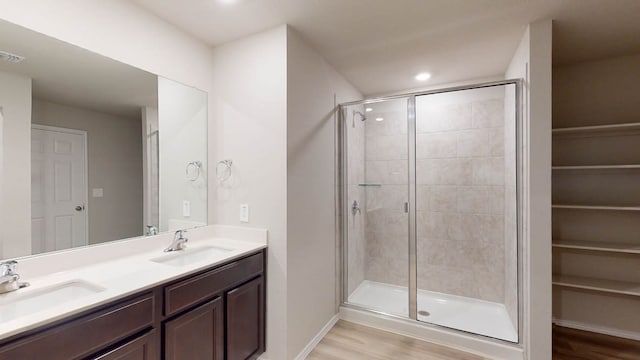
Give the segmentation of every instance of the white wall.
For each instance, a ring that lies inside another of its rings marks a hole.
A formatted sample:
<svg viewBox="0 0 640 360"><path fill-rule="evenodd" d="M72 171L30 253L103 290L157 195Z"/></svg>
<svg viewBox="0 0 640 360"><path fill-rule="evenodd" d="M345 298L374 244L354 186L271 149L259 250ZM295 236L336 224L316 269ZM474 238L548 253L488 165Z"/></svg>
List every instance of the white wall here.
<svg viewBox="0 0 640 360"><path fill-rule="evenodd" d="M143 194L141 130L138 119L126 118L84 109L43 101L34 100L31 123L87 131L88 192L89 245L119 239L140 236L143 232ZM91 191L95 188L103 189L103 197L94 198Z"/></svg>
<svg viewBox="0 0 640 360"><path fill-rule="evenodd" d="M160 151L159 158L159 173L160 227L161 231L182 229L186 227L206 225L207 221L207 181L208 177L207 166L207 94L198 90L159 76L158 81L158 122ZM189 202L190 211L187 216L183 211L183 201ZM202 169L198 170L195 165L186 166L194 161L202 163Z"/></svg>
<svg viewBox="0 0 640 360"><path fill-rule="evenodd" d="M287 213L287 298L288 310L287 319L288 342L287 360L296 356L335 314L336 283L335 220L335 129L337 113L336 104L360 99L362 95L327 63L296 31L289 27L287 33Z"/></svg>
<svg viewBox="0 0 640 360"><path fill-rule="evenodd" d="M524 156L523 163L523 245L524 276L522 283L524 290L524 343L528 359L551 359L551 353L551 217L551 117L552 65L551 61L552 21L545 21L532 24L527 29L506 73L507 78L524 78L523 109L523 152Z"/></svg>
<svg viewBox="0 0 640 360"><path fill-rule="evenodd" d="M211 101L210 122L216 123L217 133L215 145L218 156L210 158L212 169L219 160L233 159L232 178L223 186L217 186L214 175L210 183L211 203L217 207L218 223L268 228L267 291L267 351L266 358L274 360L286 359L287 321L287 229L286 221L287 205L287 88L286 26L279 27L215 48L213 55L213 88L209 95ZM250 208L250 221L246 224L239 222L239 204L248 204Z"/></svg>
<svg viewBox="0 0 640 360"><path fill-rule="evenodd" d="M12 74L0 72L0 106L4 115L2 130L2 148L1 152L3 169L0 173L3 177L0 190L0 207L2 207L0 222L0 230L1 258L16 257L31 254L31 241L15 241L15 239L31 239L31 174L30 163L31 133L32 83L30 78Z"/></svg>

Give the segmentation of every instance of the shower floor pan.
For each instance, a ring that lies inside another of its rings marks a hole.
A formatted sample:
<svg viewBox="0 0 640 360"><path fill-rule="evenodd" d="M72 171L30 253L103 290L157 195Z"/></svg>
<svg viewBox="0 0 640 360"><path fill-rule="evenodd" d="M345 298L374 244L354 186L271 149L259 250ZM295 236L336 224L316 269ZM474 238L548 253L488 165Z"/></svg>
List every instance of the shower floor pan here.
<svg viewBox="0 0 640 360"><path fill-rule="evenodd" d="M435 324L468 332L487 336L517 343L517 333L512 324L506 308L503 304L459 296L451 295L419 289L418 294L418 320L424 322ZM373 310L399 316L408 317L408 288L394 285L365 280L358 287L349 297L348 302L357 305Z"/></svg>

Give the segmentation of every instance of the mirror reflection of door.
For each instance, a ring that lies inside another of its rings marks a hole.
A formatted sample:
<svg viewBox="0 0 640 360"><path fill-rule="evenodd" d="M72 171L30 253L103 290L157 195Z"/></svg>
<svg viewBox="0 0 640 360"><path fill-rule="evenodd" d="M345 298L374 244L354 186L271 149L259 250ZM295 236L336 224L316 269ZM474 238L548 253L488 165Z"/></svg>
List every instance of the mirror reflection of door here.
<svg viewBox="0 0 640 360"><path fill-rule="evenodd" d="M32 183L32 250L33 254L87 245L87 219L86 198L87 194L86 167L86 132L82 131L48 126L32 125L31 143L32 165L31 163Z"/></svg>

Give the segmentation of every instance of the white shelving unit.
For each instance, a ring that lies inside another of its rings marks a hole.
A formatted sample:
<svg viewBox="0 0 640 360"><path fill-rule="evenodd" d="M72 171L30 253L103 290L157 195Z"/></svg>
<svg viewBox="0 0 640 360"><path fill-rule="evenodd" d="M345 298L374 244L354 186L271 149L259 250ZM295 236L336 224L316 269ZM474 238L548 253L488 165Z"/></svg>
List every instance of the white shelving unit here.
<svg viewBox="0 0 640 360"><path fill-rule="evenodd" d="M564 209L587 210L593 210L614 211L640 211L640 206L602 206L580 205L568 205L554 204L551 208L560 209Z"/></svg>
<svg viewBox="0 0 640 360"><path fill-rule="evenodd" d="M584 277L569 276L553 275L553 282L554 285L581 289L616 294L640 297L640 283L636 283L610 280L597 279Z"/></svg>
<svg viewBox="0 0 640 360"><path fill-rule="evenodd" d="M553 166L552 169L555 170L633 170L640 169L640 164L632 164L630 165L591 165L569 166Z"/></svg>
<svg viewBox="0 0 640 360"><path fill-rule="evenodd" d="M597 60L566 64L554 64L553 74L552 183L552 221L553 321L558 325L632 339L640 339L640 116L638 112L638 82L633 80L640 78L640 55L623 57L610 55Z"/></svg>
<svg viewBox="0 0 640 360"><path fill-rule="evenodd" d="M577 127L557 128L552 130L553 135L585 134L604 133L608 132L627 131L640 131L640 122L632 122L634 123L629 123L613 124L605 125L589 126Z"/></svg>
<svg viewBox="0 0 640 360"><path fill-rule="evenodd" d="M640 254L640 245L636 244L603 242L589 241L561 240L554 240L552 244L553 247L569 249L596 251L633 254Z"/></svg>
<svg viewBox="0 0 640 360"><path fill-rule="evenodd" d="M624 332L640 332L640 326L636 329L629 325L629 320L610 321L606 314L607 308L626 309L640 309L640 278L639 274L640 252L640 199L633 187L640 184L640 122L564 128L557 128L552 131L554 142L554 157L559 163L552 166L554 179L559 185L553 189L563 193L553 193L556 199L571 199L571 201L554 203L552 207L554 214L554 235L552 242L554 253L554 272L553 279L554 303L561 308L553 310L555 319L582 324L594 331L603 327ZM638 149L638 156L620 149ZM589 177L597 176L598 181L583 182ZM599 190L591 192L583 189L594 186ZM609 192L610 186L616 186L615 191ZM621 193L630 195L621 199ZM636 320L636 314L629 317Z"/></svg>

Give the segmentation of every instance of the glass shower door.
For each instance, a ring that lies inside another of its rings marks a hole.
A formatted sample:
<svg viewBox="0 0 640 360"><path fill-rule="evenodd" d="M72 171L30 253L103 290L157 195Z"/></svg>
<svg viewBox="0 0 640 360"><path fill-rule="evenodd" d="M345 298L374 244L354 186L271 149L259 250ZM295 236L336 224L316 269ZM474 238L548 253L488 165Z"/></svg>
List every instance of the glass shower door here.
<svg viewBox="0 0 640 360"><path fill-rule="evenodd" d="M343 159L346 171L345 203L343 227L346 235L345 274L345 303L393 315L408 317L409 290L408 241L408 155L407 98L342 107L343 137L345 141Z"/></svg>
<svg viewBox="0 0 640 360"><path fill-rule="evenodd" d="M417 320L514 342L518 342L516 191L516 129L515 84L511 84L415 96L416 251L417 285Z"/></svg>

